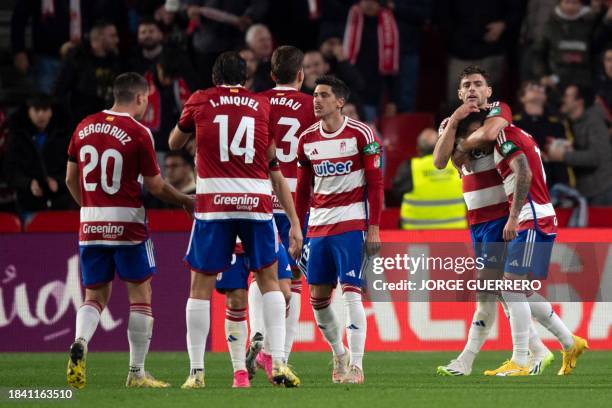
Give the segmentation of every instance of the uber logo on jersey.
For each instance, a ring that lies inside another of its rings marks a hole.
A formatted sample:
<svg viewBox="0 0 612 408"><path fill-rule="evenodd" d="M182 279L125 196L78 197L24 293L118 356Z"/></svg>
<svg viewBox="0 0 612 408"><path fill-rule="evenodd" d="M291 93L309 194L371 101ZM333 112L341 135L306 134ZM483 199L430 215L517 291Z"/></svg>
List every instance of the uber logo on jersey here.
<svg viewBox="0 0 612 408"><path fill-rule="evenodd" d="M313 165L314 172L318 176L331 176L342 175L347 174L351 172L351 168L353 164L352 159L345 162L337 162L335 163L328 160L325 160L320 163Z"/></svg>

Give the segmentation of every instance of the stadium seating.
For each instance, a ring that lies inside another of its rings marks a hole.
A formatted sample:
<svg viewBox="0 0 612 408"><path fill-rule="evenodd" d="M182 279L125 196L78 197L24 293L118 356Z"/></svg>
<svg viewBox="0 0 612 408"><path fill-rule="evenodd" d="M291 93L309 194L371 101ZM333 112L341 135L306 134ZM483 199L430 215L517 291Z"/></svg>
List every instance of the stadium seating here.
<svg viewBox="0 0 612 408"><path fill-rule="evenodd" d="M45 211L36 213L32 218L25 226L25 232L77 232L79 228L79 211Z"/></svg>
<svg viewBox="0 0 612 408"><path fill-rule="evenodd" d="M385 190L391 190L392 180L399 166L403 161L416 156L416 140L420 132L425 128L434 126L434 116L429 113L406 113L383 119L381 125L381 132L384 136L384 186Z"/></svg>
<svg viewBox="0 0 612 408"><path fill-rule="evenodd" d="M21 224L20 220L15 214L9 213L0 212L0 233L16 233L21 232Z"/></svg>

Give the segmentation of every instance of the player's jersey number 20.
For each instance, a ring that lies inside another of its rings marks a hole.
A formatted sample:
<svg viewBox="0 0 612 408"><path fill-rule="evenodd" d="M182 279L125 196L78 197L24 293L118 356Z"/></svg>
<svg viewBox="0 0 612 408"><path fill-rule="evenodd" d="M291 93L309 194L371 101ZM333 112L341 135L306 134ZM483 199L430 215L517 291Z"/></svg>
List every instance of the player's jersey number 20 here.
<svg viewBox="0 0 612 408"><path fill-rule="evenodd" d="M85 191L95 191L98 186L98 182L88 182L87 178L92 171L100 164L100 186L104 192L110 195L116 194L120 190L123 162L123 158L121 154L118 150L110 148L105 150L100 154L94 146L90 145L83 145L80 150L80 161L84 163L83 172L83 182ZM112 173L109 181L109 167L112 166Z"/></svg>

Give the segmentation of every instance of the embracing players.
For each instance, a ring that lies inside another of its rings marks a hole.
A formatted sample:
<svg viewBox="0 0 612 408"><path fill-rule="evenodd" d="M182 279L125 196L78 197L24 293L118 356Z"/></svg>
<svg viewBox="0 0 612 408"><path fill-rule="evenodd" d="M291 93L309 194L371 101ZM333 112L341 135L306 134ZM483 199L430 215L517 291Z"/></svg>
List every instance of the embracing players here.
<svg viewBox="0 0 612 408"><path fill-rule="evenodd" d="M235 52L225 52L218 57L213 67L213 81L217 86L193 94L185 105L179 122L171 134L169 142L172 149L182 148L194 132L196 139L197 195L194 224L185 260L191 269L191 291L186 307L187 343L191 370L183 388L204 388L204 353L210 325L210 299L215 286L216 275L230 267L237 237L241 238L247 270L254 271L262 295L264 329L268 337L269 351L272 358L272 376L275 383L289 387L299 385L299 379L286 367L284 350L285 340L285 298L280 290L277 275L276 239L272 217L272 189L285 210L291 224L289 235L290 241L289 251L295 259L301 251L302 236L292 197L286 182L279 169L274 141L269 131L270 102L265 97L251 93L242 86L246 80L246 62Z"/></svg>
<svg viewBox="0 0 612 408"><path fill-rule="evenodd" d="M310 239L304 252L308 254L307 269L307 279L311 293L311 300L317 324L333 351L333 364L332 381L346 383L364 383L364 377L362 363L366 337L366 317L362 302L362 265L365 248L368 255L374 254L380 247L379 230L383 191L381 164L381 147L371 128L363 123L342 115L342 109L349 96L349 90L343 82L334 77L325 76L316 80L314 95L314 112L319 121L302 133L298 143L298 174L296 203L299 219L303 220L310 207L307 235ZM339 279L342 286L342 293L348 320L346 329L349 349L345 348L339 329L339 322L330 306L332 293Z"/></svg>
<svg viewBox="0 0 612 408"><path fill-rule="evenodd" d="M142 183L153 194L164 201L183 207L191 214L193 207L193 199L177 191L160 177L151 132L137 121L146 110L149 90L146 79L135 73L124 73L115 79L113 89L115 103L112 108L86 117L76 128L69 145L66 183L76 202L81 206L79 239L82 282L86 289L84 303L77 312L75 342L71 345L67 371L67 381L72 386L80 389L86 386L85 369L87 346L98 325L102 311L109 301L115 271L126 282L130 307L127 333L130 350L130 363L126 387L168 388L169 384L155 379L145 371L144 365L152 335L153 323L151 304L151 277L156 272L153 248L147 229L145 211L142 200Z"/></svg>

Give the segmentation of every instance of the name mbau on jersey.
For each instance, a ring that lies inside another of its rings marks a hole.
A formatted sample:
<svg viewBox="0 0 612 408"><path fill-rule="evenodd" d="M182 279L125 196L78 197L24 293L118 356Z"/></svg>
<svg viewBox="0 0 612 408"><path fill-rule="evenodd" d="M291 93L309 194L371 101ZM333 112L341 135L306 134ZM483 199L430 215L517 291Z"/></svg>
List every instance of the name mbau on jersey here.
<svg viewBox="0 0 612 408"><path fill-rule="evenodd" d="M295 111L296 111L301 108L302 104L299 102L294 100L294 99L283 97L271 97L270 100L270 105L277 106L285 106L290 108Z"/></svg>
<svg viewBox="0 0 612 408"><path fill-rule="evenodd" d="M241 96L221 95L218 100L209 99L209 101L212 107L215 108L226 105L243 106L250 108L256 111L258 110L259 102L247 96Z"/></svg>
<svg viewBox="0 0 612 408"><path fill-rule="evenodd" d="M93 123L86 126L78 132L79 139L83 139L88 136L92 134L106 134L115 138L123 144L121 145L125 145L133 139L125 131L114 125L107 123L101 123Z"/></svg>

